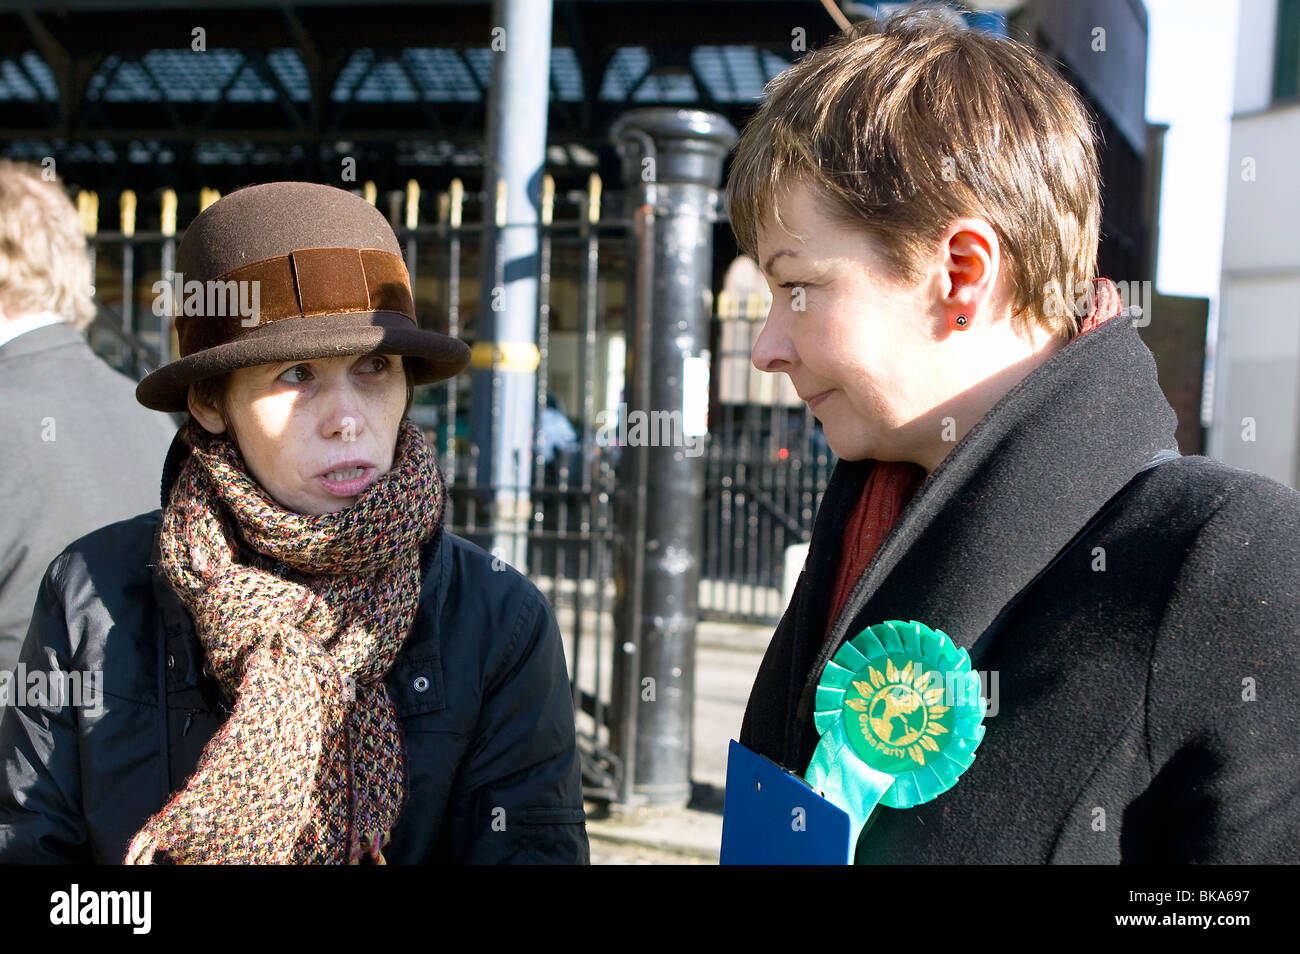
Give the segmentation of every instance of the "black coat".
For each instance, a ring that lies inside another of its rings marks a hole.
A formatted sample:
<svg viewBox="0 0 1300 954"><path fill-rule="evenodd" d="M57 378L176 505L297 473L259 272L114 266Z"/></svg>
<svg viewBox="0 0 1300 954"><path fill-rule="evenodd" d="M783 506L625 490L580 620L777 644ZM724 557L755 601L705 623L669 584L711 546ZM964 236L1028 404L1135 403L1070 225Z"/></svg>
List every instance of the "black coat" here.
<svg viewBox="0 0 1300 954"><path fill-rule="evenodd" d="M1201 457L1184 457L1138 473L1155 451L1175 447L1175 417L1158 387L1154 361L1130 322L1121 316L1073 340L1014 387L959 443L922 484L856 585L823 646L843 529L874 462L838 463L817 516L807 563L759 671L744 718L741 742L802 775L817 743L811 694L833 650L869 625L892 619L916 620L947 633L983 672L992 710L974 763L949 792L910 810L883 809L858 843L858 863L1297 862L1300 854L1300 494L1274 481Z"/></svg>
<svg viewBox="0 0 1300 954"><path fill-rule="evenodd" d="M101 670L104 685L99 707L10 706L0 723L0 863L121 861L132 836L192 774L203 746L225 720L230 702L204 671L203 656L190 616L158 568L159 510L97 530L74 543L53 561L42 585L21 660L28 669ZM527 579L480 548L443 530L422 548L422 591L412 630L385 681L397 709L407 757L407 802L384 855L390 863L588 863L589 856L573 710L561 639L551 607ZM164 500L178 461L174 452L163 482ZM166 698L165 719L157 701Z"/></svg>

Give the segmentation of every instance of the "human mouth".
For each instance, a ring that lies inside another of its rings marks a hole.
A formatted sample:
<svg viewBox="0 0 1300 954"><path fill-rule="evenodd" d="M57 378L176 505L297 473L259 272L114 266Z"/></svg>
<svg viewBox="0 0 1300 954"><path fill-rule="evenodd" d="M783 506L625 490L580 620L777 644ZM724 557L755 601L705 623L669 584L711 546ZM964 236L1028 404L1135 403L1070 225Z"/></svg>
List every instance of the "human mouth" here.
<svg viewBox="0 0 1300 954"><path fill-rule="evenodd" d="M833 388L805 399L809 409L812 410L819 406L833 391Z"/></svg>
<svg viewBox="0 0 1300 954"><path fill-rule="evenodd" d="M368 461L346 461L315 477L316 482L331 495L341 497L352 497L360 493L374 481L377 468Z"/></svg>

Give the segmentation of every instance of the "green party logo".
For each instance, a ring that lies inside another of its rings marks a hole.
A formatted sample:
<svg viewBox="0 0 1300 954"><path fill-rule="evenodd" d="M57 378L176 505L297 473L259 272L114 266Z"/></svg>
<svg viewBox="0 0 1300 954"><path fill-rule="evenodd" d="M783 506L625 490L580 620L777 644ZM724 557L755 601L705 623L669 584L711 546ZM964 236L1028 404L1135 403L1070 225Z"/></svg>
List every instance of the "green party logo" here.
<svg viewBox="0 0 1300 954"><path fill-rule="evenodd" d="M846 725L857 730L847 732L850 743L859 756L876 769L896 772L910 761L924 767L929 753L939 753L940 746L936 739L950 733L952 720L951 707L942 704L945 694L943 673L923 666L916 660L890 654L885 659L883 673L877 665L869 665L855 674L844 700Z"/></svg>
<svg viewBox="0 0 1300 954"><path fill-rule="evenodd" d="M868 627L842 645L827 663L818 682L814 705L814 725L820 737L804 777L807 783L849 814L854 833L862 832L877 805L904 810L929 801L951 788L971 764L985 731L982 723L988 706L980 691L980 675L971 669L968 653L954 644L946 634L917 621L889 620Z"/></svg>

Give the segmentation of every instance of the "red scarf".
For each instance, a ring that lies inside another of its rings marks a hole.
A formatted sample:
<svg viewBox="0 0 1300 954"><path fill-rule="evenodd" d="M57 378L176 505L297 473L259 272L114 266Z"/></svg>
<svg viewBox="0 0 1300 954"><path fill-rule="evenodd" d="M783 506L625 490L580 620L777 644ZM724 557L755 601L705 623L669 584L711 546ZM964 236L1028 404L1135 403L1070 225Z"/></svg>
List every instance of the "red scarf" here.
<svg viewBox="0 0 1300 954"><path fill-rule="evenodd" d="M879 461L872 469L860 498L846 522L839 568L833 587L831 610L827 620L827 634L846 603L854 586L893 527L899 514L926 477L925 469L916 463ZM1119 291L1110 279L1098 278L1094 280L1094 293L1091 307L1081 323L1080 334L1090 331L1119 314L1122 306Z"/></svg>

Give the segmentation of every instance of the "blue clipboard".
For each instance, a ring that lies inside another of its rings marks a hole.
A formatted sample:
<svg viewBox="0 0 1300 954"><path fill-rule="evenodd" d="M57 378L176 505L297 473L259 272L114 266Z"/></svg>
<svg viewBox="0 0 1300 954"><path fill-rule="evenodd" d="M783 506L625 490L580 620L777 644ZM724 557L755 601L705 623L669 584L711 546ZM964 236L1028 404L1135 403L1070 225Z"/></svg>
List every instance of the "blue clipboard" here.
<svg viewBox="0 0 1300 954"><path fill-rule="evenodd" d="M732 739L729 744L720 865L847 865L853 862L854 846L851 842L851 822L847 813L821 796L801 779Z"/></svg>

